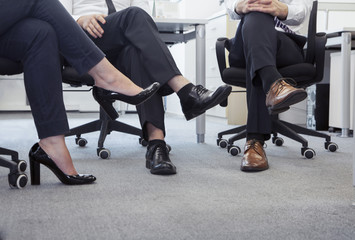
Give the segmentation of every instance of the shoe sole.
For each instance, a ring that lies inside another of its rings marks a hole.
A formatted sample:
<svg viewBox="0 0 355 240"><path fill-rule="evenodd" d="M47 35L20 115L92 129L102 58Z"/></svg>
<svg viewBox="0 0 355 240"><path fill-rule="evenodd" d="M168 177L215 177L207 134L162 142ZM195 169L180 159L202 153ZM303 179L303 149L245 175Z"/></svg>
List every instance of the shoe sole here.
<svg viewBox="0 0 355 240"><path fill-rule="evenodd" d="M151 170L151 172L150 170L151 174L158 175L171 175L176 174L176 171L168 169L162 169L160 170L155 171Z"/></svg>
<svg viewBox="0 0 355 240"><path fill-rule="evenodd" d="M263 168L253 167L243 167L239 168L242 170L240 171L247 172L258 172L263 171L269 169L269 166Z"/></svg>
<svg viewBox="0 0 355 240"><path fill-rule="evenodd" d="M217 105L223 101L228 97L232 90L232 88L233 87L229 86L226 88L213 99L208 105L201 109L199 110L201 111L195 112L185 113L185 117L187 121L188 121L204 113L209 109Z"/></svg>
<svg viewBox="0 0 355 240"><path fill-rule="evenodd" d="M171 175L176 174L176 169L166 169L162 168L164 169L155 170L151 169L151 162L148 160L146 160L146 168L149 169L150 169L151 174L158 175Z"/></svg>
<svg viewBox="0 0 355 240"><path fill-rule="evenodd" d="M274 115L288 110L290 106L302 101L307 98L307 93L304 91L300 91L292 94L287 98L283 101L273 106L269 107L268 108L269 114Z"/></svg>

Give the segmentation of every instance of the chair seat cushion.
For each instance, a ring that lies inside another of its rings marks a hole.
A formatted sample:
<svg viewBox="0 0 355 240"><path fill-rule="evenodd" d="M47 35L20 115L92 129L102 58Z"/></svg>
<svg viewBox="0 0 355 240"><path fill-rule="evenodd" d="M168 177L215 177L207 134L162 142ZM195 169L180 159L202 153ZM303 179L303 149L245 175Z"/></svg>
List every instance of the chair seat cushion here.
<svg viewBox="0 0 355 240"><path fill-rule="evenodd" d="M278 69L282 76L286 78L290 78L294 79L299 87L306 87L314 83L314 79L316 75L316 68L312 64L304 63L299 63L301 64L296 64ZM231 68L226 68L223 72L223 82L231 85L246 88L246 70L243 68L229 67Z"/></svg>
<svg viewBox="0 0 355 240"><path fill-rule="evenodd" d="M235 86L246 88L246 70L243 68L229 67L231 68L226 68L223 72L223 82L230 85Z"/></svg>
<svg viewBox="0 0 355 240"><path fill-rule="evenodd" d="M72 85L70 86L79 87L83 85L92 86L93 86L95 82L94 80L89 74L79 75L77 71L72 67L69 67L67 66L63 68L62 75L63 82Z"/></svg>
<svg viewBox="0 0 355 240"><path fill-rule="evenodd" d="M23 72L23 67L21 62L13 61L9 59L0 57L0 75L10 75L19 74Z"/></svg>

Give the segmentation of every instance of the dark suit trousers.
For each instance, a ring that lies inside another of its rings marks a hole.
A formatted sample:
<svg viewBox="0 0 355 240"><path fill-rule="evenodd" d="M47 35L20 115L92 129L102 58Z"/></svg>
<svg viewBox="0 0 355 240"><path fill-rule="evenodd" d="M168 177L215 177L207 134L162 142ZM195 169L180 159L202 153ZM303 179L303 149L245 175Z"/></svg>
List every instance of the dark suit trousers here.
<svg viewBox="0 0 355 240"><path fill-rule="evenodd" d="M246 82L248 111L247 124L247 133L253 133L264 134L266 139L270 138L271 128L271 120L265 103L266 95L260 78L257 73L258 69L268 66L280 67L302 62L304 61L302 48L297 45L291 38L284 33L275 30L273 16L258 12L251 12L243 17L238 27L235 38L230 50L229 61L231 66L246 68Z"/></svg>
<svg viewBox="0 0 355 240"><path fill-rule="evenodd" d="M15 61L22 61L24 68L24 80L27 93L39 138L44 138L64 134L69 131L62 95L62 82L59 58L59 50L63 55L81 74L86 72L103 59L104 55L92 42L85 34L60 3L56 0L12 0L10 1L0 0L0 13L2 20L0 27L0 56L8 58Z"/></svg>
<svg viewBox="0 0 355 240"><path fill-rule="evenodd" d="M108 59L121 71L125 74L136 84L144 88L155 82L159 82L162 87L155 96L137 107L138 112L143 130L145 139L147 139L145 128L146 123L149 122L165 132L164 119L164 111L163 107L162 96L173 93L172 89L166 83L176 75L181 75L169 50L166 45L161 39L156 25L151 17L143 10L137 7L131 7L124 10L117 12L106 17L106 23L101 25L104 31L103 38L91 38L97 46L106 54Z"/></svg>

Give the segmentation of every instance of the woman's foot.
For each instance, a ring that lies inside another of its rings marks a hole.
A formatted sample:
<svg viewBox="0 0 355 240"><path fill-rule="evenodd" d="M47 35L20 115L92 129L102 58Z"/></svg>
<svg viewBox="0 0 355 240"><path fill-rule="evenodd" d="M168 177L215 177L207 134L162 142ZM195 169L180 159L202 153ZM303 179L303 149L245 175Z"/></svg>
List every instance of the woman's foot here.
<svg viewBox="0 0 355 240"><path fill-rule="evenodd" d="M65 136L62 135L58 136L54 136L42 139L39 141L39 145L44 151L44 152L48 154L53 161L58 167L62 172L68 175L77 175L78 173L75 168L73 164L72 159L68 150L65 143L64 137Z"/></svg>
<svg viewBox="0 0 355 240"><path fill-rule="evenodd" d="M113 91L108 90L95 86L93 88L93 94L94 98L101 106L113 121L115 119L118 117L118 113L112 105L115 100L117 100L125 102L129 104L136 105L138 105L144 102L154 95L158 90L160 86L160 84L156 82L152 84L148 87L143 90L139 93L135 95L131 96L126 95Z"/></svg>
<svg viewBox="0 0 355 240"><path fill-rule="evenodd" d="M104 58L88 72L95 80L95 86L122 94L129 96L133 96L139 94L143 89L135 84L128 78L114 67L106 58Z"/></svg>
<svg viewBox="0 0 355 240"><path fill-rule="evenodd" d="M30 166L31 182L32 185L40 185L40 165L43 165L50 169L58 178L63 184L72 185L90 184L96 180L96 177L90 174L78 174L75 169L69 154L69 159L65 157L68 151L62 151L59 155L65 158L59 160L57 152L52 150L55 148L56 144L53 144L48 147L48 141L53 141L53 139L49 139L45 138L47 139L42 140L42 145L47 147L48 151L52 151L52 154L56 155L56 163L54 160L38 143L34 144L29 153ZM61 139L62 136L57 136L53 138L55 143L57 139ZM61 169L67 169L67 172L65 172ZM60 145L64 145L60 142L59 140Z"/></svg>

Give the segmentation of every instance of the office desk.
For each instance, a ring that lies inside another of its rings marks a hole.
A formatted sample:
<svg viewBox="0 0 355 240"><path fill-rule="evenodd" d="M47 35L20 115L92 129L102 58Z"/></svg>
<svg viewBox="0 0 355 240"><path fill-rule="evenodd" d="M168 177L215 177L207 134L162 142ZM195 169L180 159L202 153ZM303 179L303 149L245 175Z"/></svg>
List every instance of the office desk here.
<svg viewBox="0 0 355 240"><path fill-rule="evenodd" d="M196 39L196 84L200 84L205 86L205 70L206 66L205 62L205 47L206 43L205 36L205 24L209 21L206 19L174 19L154 18L155 21L161 36L161 37L166 44L186 43L188 41L192 39ZM205 114L204 114L196 118L196 125L197 143L204 143L205 133Z"/></svg>
<svg viewBox="0 0 355 240"><path fill-rule="evenodd" d="M342 27L342 28L332 30L327 32L327 41L326 48L340 48L341 54L341 66L342 66L340 79L338 87L340 88L342 93L341 96L340 103L342 107L341 112L341 130L342 128L341 137L349 137L350 121L350 75L351 71L350 67L351 59L351 47L355 45L354 43L355 35L355 28Z"/></svg>

